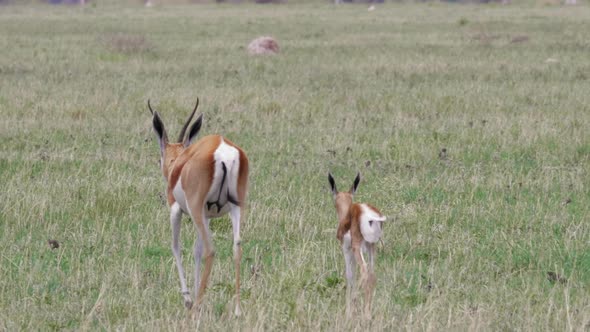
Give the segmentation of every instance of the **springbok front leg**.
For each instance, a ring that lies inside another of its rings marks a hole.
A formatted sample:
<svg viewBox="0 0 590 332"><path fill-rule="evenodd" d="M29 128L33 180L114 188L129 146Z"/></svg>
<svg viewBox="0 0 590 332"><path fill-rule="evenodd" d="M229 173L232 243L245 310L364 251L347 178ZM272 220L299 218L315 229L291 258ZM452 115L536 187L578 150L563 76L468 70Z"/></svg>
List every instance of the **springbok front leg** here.
<svg viewBox="0 0 590 332"><path fill-rule="evenodd" d="M349 234L344 236L342 244L342 248L345 260L345 275L347 283L346 286L346 316L350 318L352 314L351 310L352 294L354 286L354 270L355 266L354 255L351 245L351 240Z"/></svg>
<svg viewBox="0 0 590 332"><path fill-rule="evenodd" d="M235 277L236 281L235 292L236 290L235 299L235 310L234 312L236 316L241 316L240 297L240 266L242 253L240 233L241 215L241 207L236 205L231 204L230 217L232 222L233 238L233 250L235 270Z"/></svg>
<svg viewBox="0 0 590 332"><path fill-rule="evenodd" d="M182 213L182 211L178 203L172 204L170 215L170 220L172 231L172 248L173 254L177 268L181 285L181 292L183 296L184 300L184 304L186 308L190 309L193 303L191 299L189 291L187 287L183 268L179 241Z"/></svg>

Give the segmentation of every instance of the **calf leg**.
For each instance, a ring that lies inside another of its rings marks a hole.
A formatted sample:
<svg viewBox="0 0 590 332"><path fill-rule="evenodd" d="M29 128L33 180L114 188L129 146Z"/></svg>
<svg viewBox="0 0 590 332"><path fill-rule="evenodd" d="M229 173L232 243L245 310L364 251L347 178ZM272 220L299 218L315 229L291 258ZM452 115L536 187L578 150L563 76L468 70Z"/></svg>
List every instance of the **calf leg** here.
<svg viewBox="0 0 590 332"><path fill-rule="evenodd" d="M365 291L365 317L369 319L371 318L371 310L372 300L374 289L376 282L376 278L374 270L375 246L373 243L366 243L368 256L369 260L368 269L368 273Z"/></svg>
<svg viewBox="0 0 590 332"><path fill-rule="evenodd" d="M351 310L352 293L354 285L354 266L355 268L354 255L350 243L350 239L347 244L346 236L344 242L343 240L342 248L345 260L345 276L347 281L346 290L346 315L350 318L352 313Z"/></svg>
<svg viewBox="0 0 590 332"><path fill-rule="evenodd" d="M368 312L370 316L370 306L369 302L370 298L371 287L370 285L372 281L368 271L367 265L362 255L361 250L361 244L353 245L353 249L357 264L360 266L361 273L360 286L364 290L365 306L365 316Z"/></svg>

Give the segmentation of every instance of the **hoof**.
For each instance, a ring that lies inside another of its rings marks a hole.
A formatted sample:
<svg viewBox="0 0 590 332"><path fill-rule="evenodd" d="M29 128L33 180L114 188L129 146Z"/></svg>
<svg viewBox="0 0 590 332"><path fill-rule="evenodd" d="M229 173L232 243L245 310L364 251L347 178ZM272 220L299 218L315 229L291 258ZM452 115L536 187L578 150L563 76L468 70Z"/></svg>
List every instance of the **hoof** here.
<svg viewBox="0 0 590 332"><path fill-rule="evenodd" d="M242 315L242 313L241 309L239 305L236 305L234 312L235 316L238 317Z"/></svg>
<svg viewBox="0 0 590 332"><path fill-rule="evenodd" d="M189 310L193 307L193 303L191 299L189 298L185 298L184 300L184 304L185 308Z"/></svg>

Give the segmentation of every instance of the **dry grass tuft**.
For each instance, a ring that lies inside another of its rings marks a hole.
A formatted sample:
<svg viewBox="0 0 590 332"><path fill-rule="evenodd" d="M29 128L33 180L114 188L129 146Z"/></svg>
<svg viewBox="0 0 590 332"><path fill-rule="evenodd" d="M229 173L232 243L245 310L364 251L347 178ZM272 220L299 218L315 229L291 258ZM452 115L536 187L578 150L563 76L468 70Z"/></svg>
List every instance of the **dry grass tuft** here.
<svg viewBox="0 0 590 332"><path fill-rule="evenodd" d="M498 34L490 34L483 32L484 33L479 33L472 36L471 39L475 41L478 41L485 44L490 43L495 40L499 39L502 36Z"/></svg>
<svg viewBox="0 0 590 332"><path fill-rule="evenodd" d="M529 36L525 35L519 35L521 36L516 36L511 39L511 43L521 43L526 42L530 40Z"/></svg>
<svg viewBox="0 0 590 332"><path fill-rule="evenodd" d="M118 33L118 34L107 35L104 39L104 43L109 50L113 52L128 54L134 54L150 52L152 49L152 45L143 35L135 34Z"/></svg>

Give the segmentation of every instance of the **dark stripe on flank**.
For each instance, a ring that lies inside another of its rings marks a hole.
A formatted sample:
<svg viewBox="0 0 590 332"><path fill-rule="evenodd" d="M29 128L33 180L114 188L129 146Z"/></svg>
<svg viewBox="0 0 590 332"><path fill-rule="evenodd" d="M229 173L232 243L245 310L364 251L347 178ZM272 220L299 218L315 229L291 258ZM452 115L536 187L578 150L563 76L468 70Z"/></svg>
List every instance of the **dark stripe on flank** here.
<svg viewBox="0 0 590 332"><path fill-rule="evenodd" d="M207 202L207 208L209 211L214 204L217 208L217 212L218 212L224 207L227 202L225 203L220 203L222 191L226 179L227 173L227 168L224 162L221 162L222 166L223 173L222 180L220 185L218 198L216 201L212 202ZM237 206L239 206L239 202L234 198L230 195L229 189L228 187L227 194L227 200L233 204Z"/></svg>

